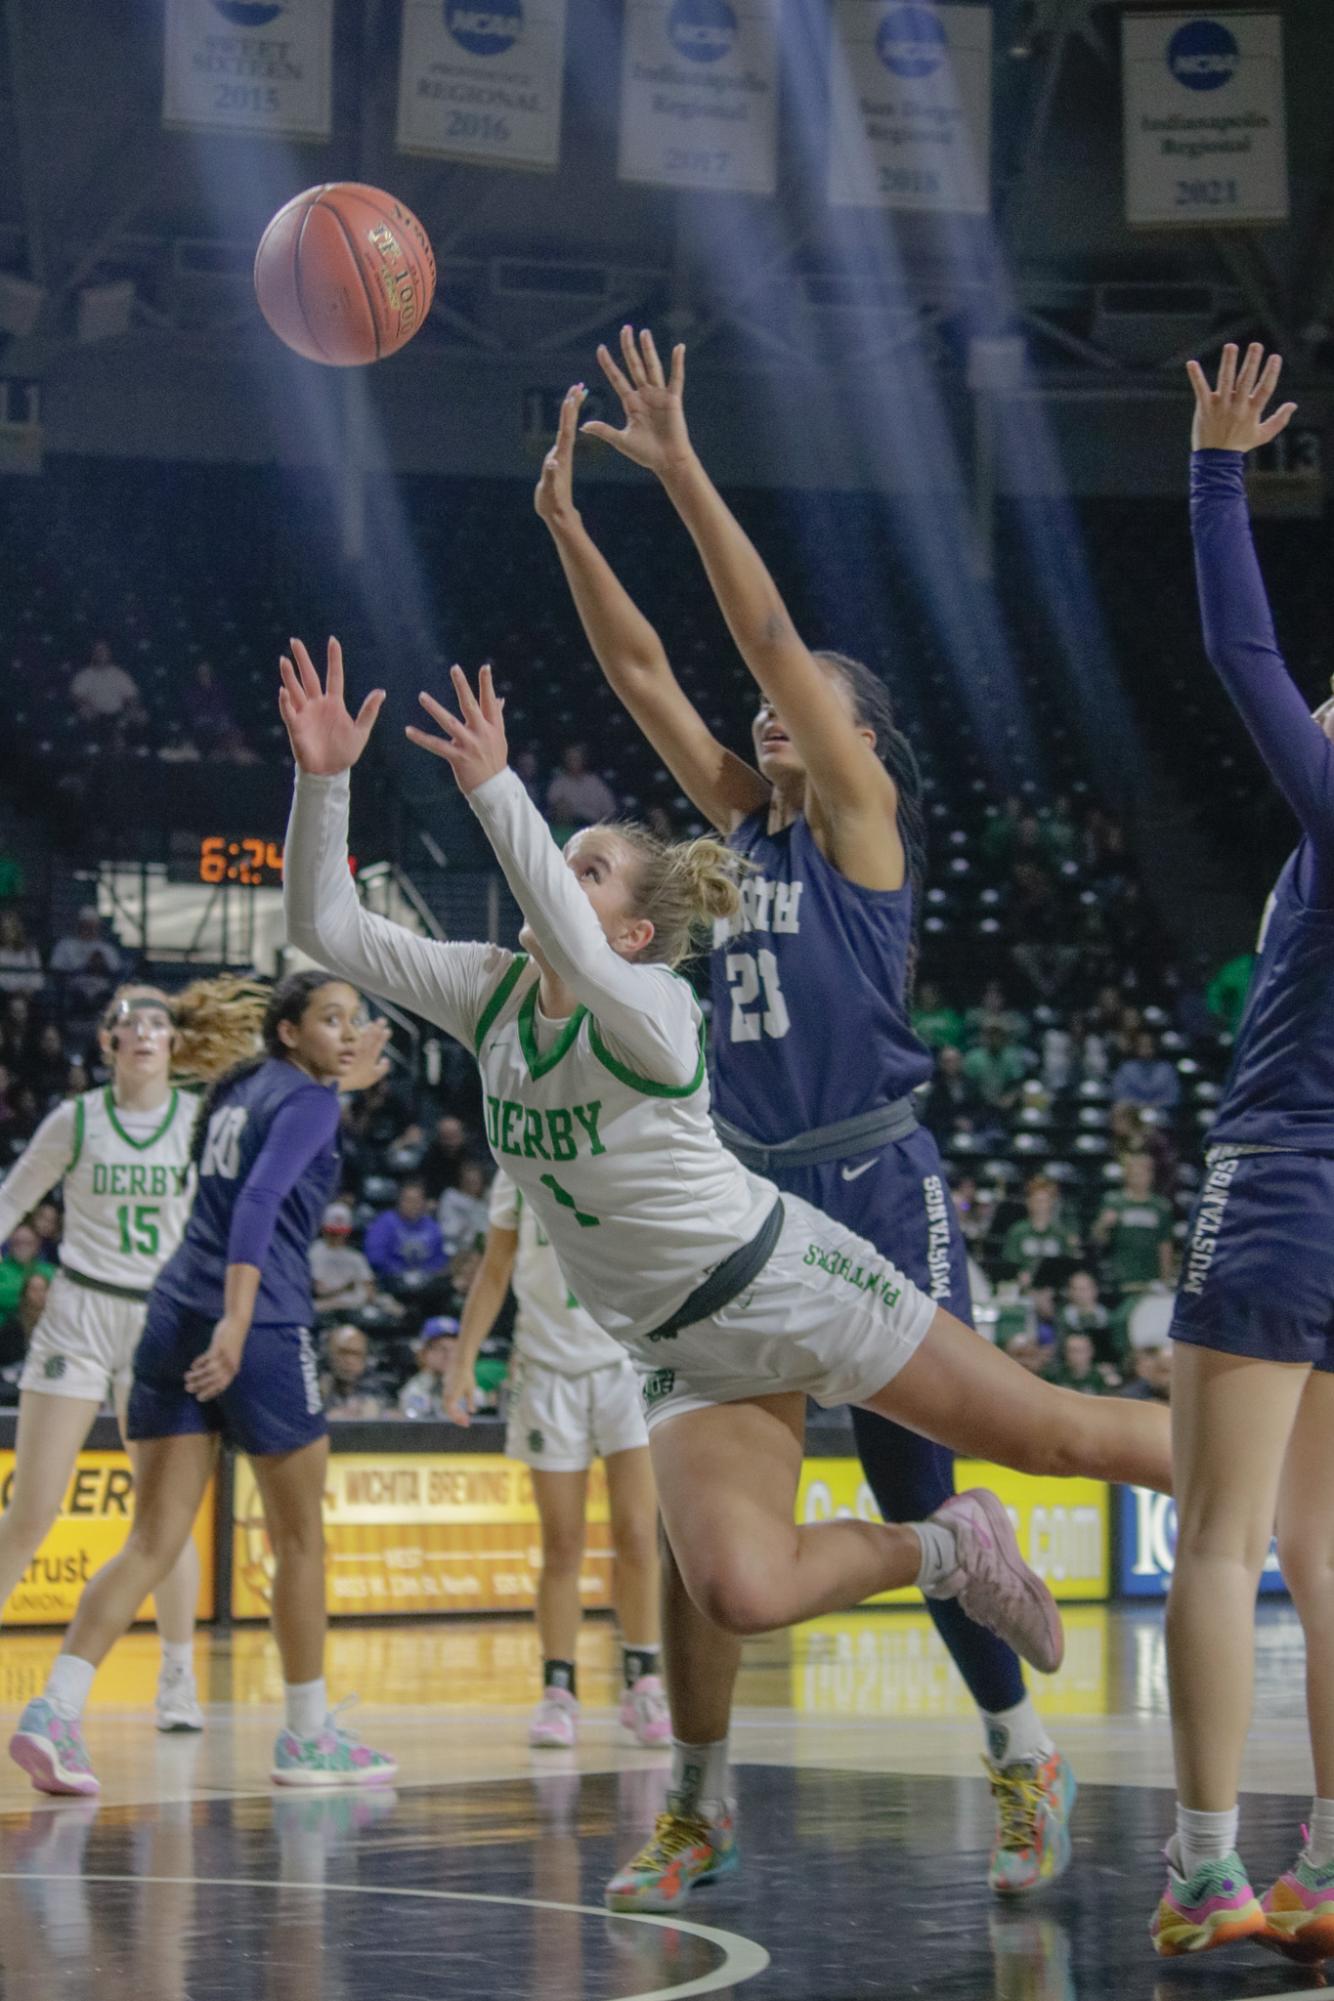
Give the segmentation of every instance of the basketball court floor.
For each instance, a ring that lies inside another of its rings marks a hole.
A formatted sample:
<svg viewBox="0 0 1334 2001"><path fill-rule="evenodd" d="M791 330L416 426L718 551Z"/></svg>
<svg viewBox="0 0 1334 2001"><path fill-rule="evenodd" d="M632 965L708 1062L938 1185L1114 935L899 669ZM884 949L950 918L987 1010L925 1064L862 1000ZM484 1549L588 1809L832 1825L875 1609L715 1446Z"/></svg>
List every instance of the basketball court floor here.
<svg viewBox="0 0 1334 2001"><path fill-rule="evenodd" d="M527 1622L335 1628L328 1671L334 1693L361 1692L355 1727L401 1761L394 1791L283 1795L266 1782L280 1696L273 1648L258 1628L200 1638L198 1668L210 1726L203 1738L158 1738L148 1720L157 1662L153 1635L131 1635L99 1678L87 1733L105 1789L99 1802L45 1800L6 1761L0 1767L0 1993L6 2001L496 2001L662 2001L706 1994L755 2001L898 2001L1233 2001L1310 1992L1321 1979L1253 1948L1160 1964L1146 1941L1172 1802L1161 1607L1130 1610L1067 1606L1068 1659L1042 1700L1081 1780L1073 1869L1055 1889L1013 1908L989 1898L983 1883L991 1820L975 1722L925 1615L888 1611L831 1618L749 1648L735 1739L745 1867L738 1876L696 1893L682 1919L611 1916L600 1907L603 1880L648 1832L665 1793L666 1757L621 1746L614 1721L614 1637L606 1621L586 1622L580 1653L583 1737L576 1753L529 1753L524 1740L537 1648ZM1300 1637L1289 1609L1269 1606L1260 1613L1257 1716L1244 1784L1243 1849L1259 1882L1290 1861L1308 1802ZM40 1685L57 1638L9 1631L0 1636L0 1718L5 1726Z"/></svg>

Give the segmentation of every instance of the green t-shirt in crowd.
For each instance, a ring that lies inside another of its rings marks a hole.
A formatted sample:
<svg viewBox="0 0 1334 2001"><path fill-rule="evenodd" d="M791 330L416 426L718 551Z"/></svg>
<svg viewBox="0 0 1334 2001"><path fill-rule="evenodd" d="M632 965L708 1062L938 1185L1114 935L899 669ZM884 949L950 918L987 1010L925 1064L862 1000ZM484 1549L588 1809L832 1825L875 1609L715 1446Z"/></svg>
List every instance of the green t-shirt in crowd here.
<svg viewBox="0 0 1334 2001"><path fill-rule="evenodd" d="M1106 1241L1103 1264L1107 1278L1121 1288L1147 1286L1161 1279L1159 1246L1172 1241L1172 1210L1164 1199L1154 1195L1137 1198L1121 1190L1110 1195L1103 1204L1103 1213L1115 1213L1116 1221Z"/></svg>
<svg viewBox="0 0 1334 2001"><path fill-rule="evenodd" d="M962 1062L962 1072L978 1089L985 1100L994 1104L1024 1078L1027 1066L1023 1055L1017 1047L1007 1046L995 1051L980 1046L968 1051Z"/></svg>
<svg viewBox="0 0 1334 2001"><path fill-rule="evenodd" d="M1011 1225L1004 1235L1000 1251L1002 1265L1008 1276L1021 1271L1032 1271L1045 1260L1051 1258L1074 1258L1080 1255L1080 1241L1076 1232L1057 1222L1040 1231L1026 1218Z"/></svg>
<svg viewBox="0 0 1334 2001"><path fill-rule="evenodd" d="M933 1049L963 1045L964 1023L962 1013L943 1005L933 1010L915 1012L912 1017L912 1027L920 1040Z"/></svg>
<svg viewBox="0 0 1334 2001"><path fill-rule="evenodd" d="M24 1265L7 1256L0 1260L0 1316L8 1316L17 1310L22 1290L27 1278L35 1272L49 1280L55 1276L55 1268L40 1259Z"/></svg>

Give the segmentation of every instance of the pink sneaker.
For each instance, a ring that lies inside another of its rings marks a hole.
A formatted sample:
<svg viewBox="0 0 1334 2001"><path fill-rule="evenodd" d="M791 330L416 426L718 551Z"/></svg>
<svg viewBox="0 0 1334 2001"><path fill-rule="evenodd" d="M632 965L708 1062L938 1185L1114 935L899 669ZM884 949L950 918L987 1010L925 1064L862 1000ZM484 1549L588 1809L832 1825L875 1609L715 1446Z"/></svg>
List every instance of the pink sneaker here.
<svg viewBox="0 0 1334 2001"><path fill-rule="evenodd" d="M620 1725L638 1745L648 1748L659 1748L671 1742L671 1725L668 1707L661 1680L656 1674L644 1675L623 1693L619 1714Z"/></svg>
<svg viewBox="0 0 1334 2001"><path fill-rule="evenodd" d="M530 1723L529 1743L532 1748L572 1748L576 1744L579 1702L568 1690L555 1686L547 1686Z"/></svg>
<svg viewBox="0 0 1334 2001"><path fill-rule="evenodd" d="M1040 1672L1054 1673L1064 1657L1064 1634L1059 1613L1048 1587L1023 1560L1008 1512L992 1492L975 1488L950 1499L928 1519L954 1532L958 1566L931 1595L938 1598L955 1598L970 1618L994 1632Z"/></svg>

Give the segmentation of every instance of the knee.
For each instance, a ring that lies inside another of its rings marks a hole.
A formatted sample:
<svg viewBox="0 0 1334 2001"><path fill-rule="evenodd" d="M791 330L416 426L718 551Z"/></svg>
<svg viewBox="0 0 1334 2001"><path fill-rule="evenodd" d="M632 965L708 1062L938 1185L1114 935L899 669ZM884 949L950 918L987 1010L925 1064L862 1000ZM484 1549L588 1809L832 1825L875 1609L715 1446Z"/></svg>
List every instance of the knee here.
<svg viewBox="0 0 1334 2001"><path fill-rule="evenodd" d="M618 1562L634 1570L647 1570L657 1561L658 1541L655 1522L648 1517L615 1524L613 1532L615 1555Z"/></svg>
<svg viewBox="0 0 1334 2001"><path fill-rule="evenodd" d="M583 1522L574 1525L545 1529L542 1538L544 1570L550 1575L577 1574L582 1564L585 1545L585 1536Z"/></svg>
<svg viewBox="0 0 1334 2001"><path fill-rule="evenodd" d="M30 1555L36 1552L58 1517L60 1503L58 1497L53 1504L45 1505L26 1502L16 1494L5 1512L0 1517L0 1536L10 1543L12 1549L25 1550Z"/></svg>
<svg viewBox="0 0 1334 2001"><path fill-rule="evenodd" d="M685 1579L689 1595L702 1615L721 1630L737 1637L750 1637L771 1631L785 1623L785 1615L772 1589L752 1564L725 1554Z"/></svg>
<svg viewBox="0 0 1334 2001"><path fill-rule="evenodd" d="M1283 1577L1295 1605L1301 1613L1308 1607L1314 1609L1321 1606L1334 1608L1334 1548L1324 1544L1313 1546L1306 1540L1290 1532L1280 1533L1278 1541L1278 1558Z"/></svg>
<svg viewBox="0 0 1334 2001"><path fill-rule="evenodd" d="M189 1537L191 1523L184 1524L168 1519L153 1519L140 1516L134 1520L126 1546L126 1553L156 1579L162 1579L171 1571Z"/></svg>
<svg viewBox="0 0 1334 2001"><path fill-rule="evenodd" d="M316 1511L308 1515L268 1523L268 1533L276 1561L323 1560L325 1541L322 1512Z"/></svg>

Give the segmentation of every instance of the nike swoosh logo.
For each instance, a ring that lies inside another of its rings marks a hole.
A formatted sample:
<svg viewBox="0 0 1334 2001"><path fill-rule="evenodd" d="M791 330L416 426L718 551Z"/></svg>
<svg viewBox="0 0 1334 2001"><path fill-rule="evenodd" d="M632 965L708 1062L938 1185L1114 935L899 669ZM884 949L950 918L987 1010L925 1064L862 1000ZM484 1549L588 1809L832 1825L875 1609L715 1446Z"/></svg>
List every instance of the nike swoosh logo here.
<svg viewBox="0 0 1334 2001"><path fill-rule="evenodd" d="M854 1169L845 1168L841 1170L842 1178L847 1182L853 1181L868 1171L877 1163L873 1159Z"/></svg>

